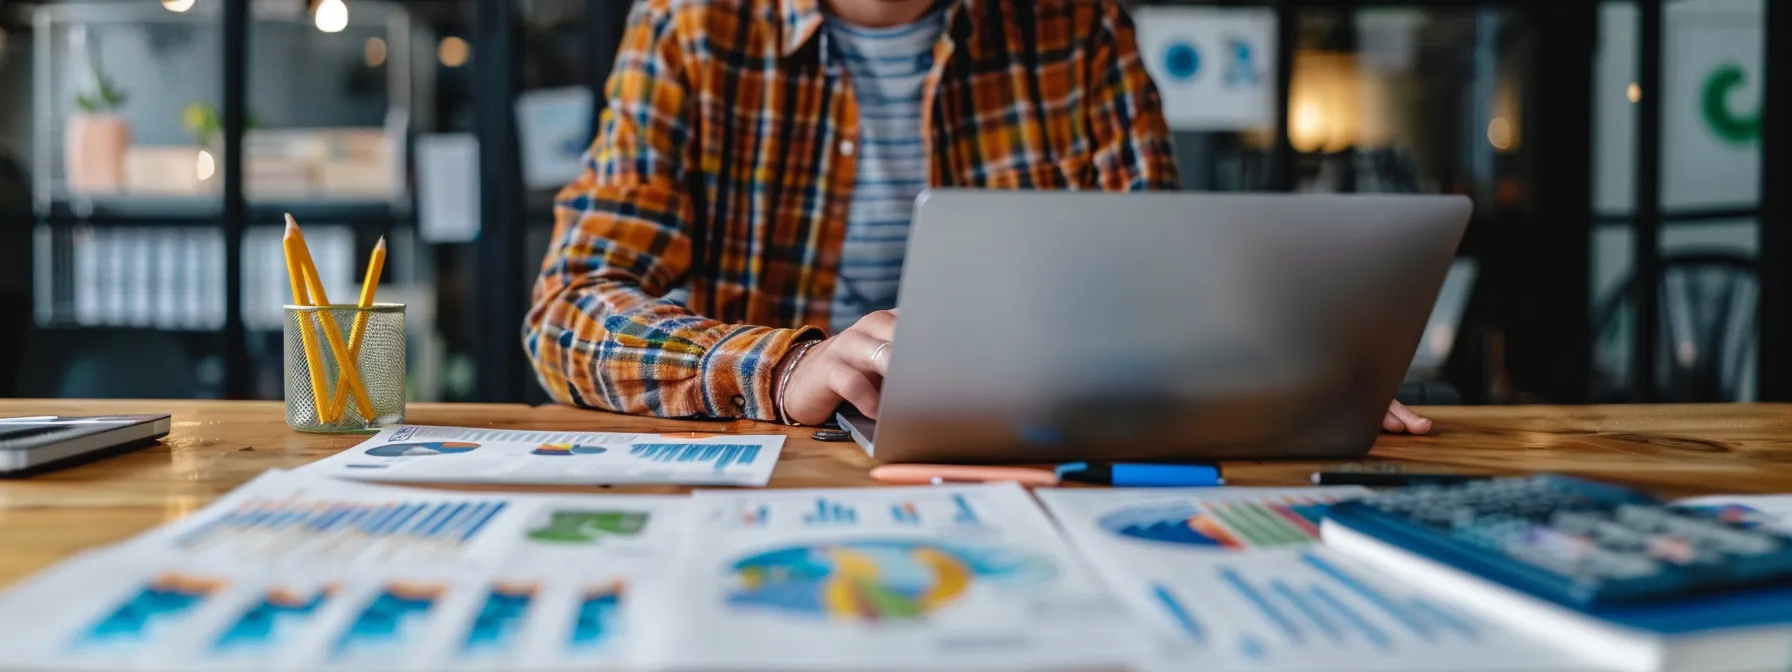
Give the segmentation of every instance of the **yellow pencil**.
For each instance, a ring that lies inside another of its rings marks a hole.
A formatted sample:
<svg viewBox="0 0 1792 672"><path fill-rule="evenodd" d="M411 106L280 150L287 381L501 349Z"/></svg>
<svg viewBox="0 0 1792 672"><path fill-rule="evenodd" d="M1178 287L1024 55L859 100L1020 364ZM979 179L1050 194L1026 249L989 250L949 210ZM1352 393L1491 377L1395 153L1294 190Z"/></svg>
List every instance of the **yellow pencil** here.
<svg viewBox="0 0 1792 672"><path fill-rule="evenodd" d="M301 337L309 371L314 398L320 423L334 422L335 414L331 406L321 367L321 353L308 316L301 312L298 316ZM304 265L299 259L298 249L303 243L295 236L297 229L290 221L283 242L283 247L291 285L294 305L307 307L311 304L304 280L305 274Z"/></svg>
<svg viewBox="0 0 1792 672"><path fill-rule="evenodd" d="M358 307L365 309L372 307L386 256L386 243L382 235L371 254L359 297ZM369 320L369 313L363 310L357 316L351 331L349 346L350 355L357 360L363 341L364 331ZM333 403L336 408L342 408L346 402L347 388L340 386L335 391Z"/></svg>
<svg viewBox="0 0 1792 672"><path fill-rule="evenodd" d="M328 309L317 311L327 342L337 360L340 370L340 382L347 384L363 420L370 422L376 419L355 360L343 342L340 330ZM299 242L296 248L299 261L306 272L305 277L309 290L317 305L326 308L331 305L308 249L293 217L287 213L288 232Z"/></svg>

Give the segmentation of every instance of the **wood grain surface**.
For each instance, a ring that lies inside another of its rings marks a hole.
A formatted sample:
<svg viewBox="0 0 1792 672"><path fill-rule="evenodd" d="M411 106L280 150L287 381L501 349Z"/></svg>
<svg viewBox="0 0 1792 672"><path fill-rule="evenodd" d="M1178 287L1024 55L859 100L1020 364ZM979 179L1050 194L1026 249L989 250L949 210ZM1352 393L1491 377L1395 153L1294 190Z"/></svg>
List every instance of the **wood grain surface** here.
<svg viewBox="0 0 1792 672"><path fill-rule="evenodd" d="M1792 492L1792 405L1641 406L1565 407L1435 407L1422 410L1437 421L1437 431L1425 437L1384 436L1367 458L1348 461L1241 461L1221 465L1232 485L1304 485L1317 470L1400 466L1409 470L1460 473L1516 473L1546 471L1591 477L1648 489L1664 496L1727 493ZM119 541L162 523L183 517L267 469L296 467L361 442L364 436L303 434L286 427L279 402L0 400L0 416L173 413L173 432L162 445L66 470L18 480L0 480L0 587L83 550ZM749 422L692 422L630 417L558 406L410 404L408 423L530 429L646 432L782 433L790 438L773 475L772 487L873 486L866 471L877 464L852 443L822 443L809 438L812 430ZM679 492L681 487L551 488L558 491L623 492Z"/></svg>

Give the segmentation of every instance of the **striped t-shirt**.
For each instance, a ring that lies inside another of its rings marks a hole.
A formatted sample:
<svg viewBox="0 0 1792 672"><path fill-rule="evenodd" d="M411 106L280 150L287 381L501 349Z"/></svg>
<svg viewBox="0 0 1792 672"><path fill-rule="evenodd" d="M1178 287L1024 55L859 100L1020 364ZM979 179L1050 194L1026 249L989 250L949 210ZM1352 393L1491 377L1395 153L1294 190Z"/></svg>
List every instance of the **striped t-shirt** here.
<svg viewBox="0 0 1792 672"><path fill-rule="evenodd" d="M921 100L924 81L933 64L933 48L943 29L945 14L937 11L913 23L892 28L865 28L830 18L827 24L833 53L846 68L854 90L860 118L857 167L830 326L836 334L871 312L895 307L914 201L926 185L926 167L921 130Z"/></svg>

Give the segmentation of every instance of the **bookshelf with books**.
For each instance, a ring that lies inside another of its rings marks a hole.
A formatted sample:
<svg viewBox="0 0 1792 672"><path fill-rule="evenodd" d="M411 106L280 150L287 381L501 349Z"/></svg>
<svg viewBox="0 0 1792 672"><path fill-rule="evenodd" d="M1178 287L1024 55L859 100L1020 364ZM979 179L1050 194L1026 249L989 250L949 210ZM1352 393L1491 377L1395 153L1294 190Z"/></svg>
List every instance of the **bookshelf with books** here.
<svg viewBox="0 0 1792 672"><path fill-rule="evenodd" d="M286 302L276 227L287 211L312 224L319 268L330 287L348 287L373 241L388 234L399 249L390 288L394 295L434 297L428 254L417 254L409 160L410 137L431 124L434 82L431 33L402 4L356 0L348 23L328 31L305 3L258 0L171 0L158 3L62 3L31 6L30 230L32 338L25 348L69 370L22 374L18 393L58 394L95 349L129 350L147 342L165 343L170 356L197 370L195 385L170 385L168 395L237 398L278 398L279 388L266 380L281 367L279 307ZM434 319L433 297L411 313L413 321ZM430 339L435 325L414 323L413 334Z"/></svg>

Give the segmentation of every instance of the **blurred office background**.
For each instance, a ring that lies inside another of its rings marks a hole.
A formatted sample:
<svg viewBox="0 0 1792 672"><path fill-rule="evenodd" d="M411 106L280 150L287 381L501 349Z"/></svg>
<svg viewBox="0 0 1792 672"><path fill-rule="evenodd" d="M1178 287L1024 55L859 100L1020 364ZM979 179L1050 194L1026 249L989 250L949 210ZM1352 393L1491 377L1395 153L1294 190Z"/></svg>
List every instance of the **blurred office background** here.
<svg viewBox="0 0 1792 672"><path fill-rule="evenodd" d="M283 211L302 222L332 296L353 296L372 244L384 235L392 246L379 299L408 304L411 400L543 401L517 343L529 285L552 227L551 196L578 168L629 6L629 0L0 0L0 396L278 398L281 390L280 311L287 283L276 243ZM1575 0L1284 2L1133 2L1143 53L1163 93L1188 188L1199 190L1460 193L1476 199L1476 216L1409 376L1469 403L1792 400L1792 360L1769 347L1792 336L1792 298L1783 267L1792 264L1792 3L1766 0Z"/></svg>

